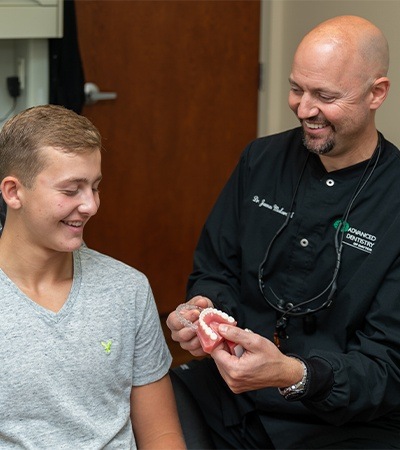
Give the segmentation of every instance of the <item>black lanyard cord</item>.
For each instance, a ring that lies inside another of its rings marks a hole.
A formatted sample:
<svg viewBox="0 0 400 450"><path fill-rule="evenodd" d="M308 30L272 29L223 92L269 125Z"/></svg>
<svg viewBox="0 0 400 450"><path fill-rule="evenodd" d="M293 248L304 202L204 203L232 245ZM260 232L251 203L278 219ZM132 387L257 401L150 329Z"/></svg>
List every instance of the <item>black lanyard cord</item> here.
<svg viewBox="0 0 400 450"><path fill-rule="evenodd" d="M275 303L271 302L265 293L264 272L265 266L269 256L271 248L279 236L287 226L294 213L293 209L298 190L308 161L309 153L307 156L293 194L289 211L284 222L273 237L268 246L263 259L259 267L259 273L258 280L260 290L265 300L270 307L281 314L280 319L284 321L287 316L304 316L315 313L330 306L334 299L337 288L337 280L340 268L342 255L344 234L344 227L348 220L349 215L355 201L370 179L375 170L379 160L381 152L381 136L379 133L378 138L378 144L372 156L369 160L361 176L339 223L338 223L334 239L336 258L332 278L326 287L318 294L311 298L295 304L291 302L286 303L283 299L279 298L271 288L269 289L278 302ZM329 292L327 299L322 304L315 308L304 308L327 293ZM368 175L366 171L373 165Z"/></svg>

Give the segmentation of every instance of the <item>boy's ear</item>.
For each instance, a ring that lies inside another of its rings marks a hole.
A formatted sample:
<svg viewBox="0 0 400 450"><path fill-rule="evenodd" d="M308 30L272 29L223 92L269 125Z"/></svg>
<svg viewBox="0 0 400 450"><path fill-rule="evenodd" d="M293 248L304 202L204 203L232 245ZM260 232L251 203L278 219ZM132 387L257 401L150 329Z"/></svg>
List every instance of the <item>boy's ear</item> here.
<svg viewBox="0 0 400 450"><path fill-rule="evenodd" d="M0 187L2 196L7 205L8 208L15 209L19 209L21 206L21 200L20 196L21 192L20 189L22 186L18 178L11 176L7 176L2 180Z"/></svg>

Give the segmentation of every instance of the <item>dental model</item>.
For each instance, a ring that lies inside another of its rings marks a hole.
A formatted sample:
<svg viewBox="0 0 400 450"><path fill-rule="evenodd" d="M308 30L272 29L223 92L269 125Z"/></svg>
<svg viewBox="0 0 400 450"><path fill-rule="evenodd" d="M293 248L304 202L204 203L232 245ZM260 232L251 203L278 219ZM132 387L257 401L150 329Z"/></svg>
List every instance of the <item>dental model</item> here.
<svg viewBox="0 0 400 450"><path fill-rule="evenodd" d="M237 325L235 319L226 313L214 308L206 308L204 309L194 305L184 304L178 306L176 312L180 321L183 325L191 328L196 332L203 350L207 353L211 353L223 340L227 345L231 354L239 357L243 354L244 350L242 346L233 342L226 340L219 334L218 329L219 325L224 323L230 325ZM200 313L196 322L192 322L184 317L183 312L186 310L198 310Z"/></svg>

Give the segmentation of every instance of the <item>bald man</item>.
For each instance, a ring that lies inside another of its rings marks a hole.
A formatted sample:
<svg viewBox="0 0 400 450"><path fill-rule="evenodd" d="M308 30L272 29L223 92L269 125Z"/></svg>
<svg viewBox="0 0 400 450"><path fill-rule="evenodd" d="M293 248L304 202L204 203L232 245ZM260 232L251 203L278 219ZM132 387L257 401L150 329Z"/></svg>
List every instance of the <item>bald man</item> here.
<svg viewBox="0 0 400 450"><path fill-rule="evenodd" d="M244 151L237 166L206 221L194 257L194 269L188 281L187 301L191 309L171 313L167 321L174 340L195 356L206 356L199 339L205 327L200 312L203 308L215 308L233 317L238 324L212 325L219 344L212 350L206 349L211 357L197 360L176 369L172 374L188 448L268 448L285 449L358 448L367 449L400 448L400 152L376 129L375 114L388 94L390 83L387 77L389 58L387 42L380 29L361 17L340 16L320 24L303 38L295 52L290 78L289 106L300 121L300 127L251 142ZM231 354L229 341L243 348L243 354ZM187 416L199 410L202 427Z"/></svg>

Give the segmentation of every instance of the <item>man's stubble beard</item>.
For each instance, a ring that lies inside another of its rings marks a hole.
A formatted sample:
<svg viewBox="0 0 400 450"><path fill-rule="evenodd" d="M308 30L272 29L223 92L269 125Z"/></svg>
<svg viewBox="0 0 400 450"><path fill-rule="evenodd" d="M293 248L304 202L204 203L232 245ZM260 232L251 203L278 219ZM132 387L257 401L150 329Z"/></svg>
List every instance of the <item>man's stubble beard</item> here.
<svg viewBox="0 0 400 450"><path fill-rule="evenodd" d="M303 129L303 143L304 145L309 151L318 155L325 155L329 153L334 147L335 146L335 142L333 138L332 137L327 139L324 143L317 145L313 145L314 140L306 135Z"/></svg>

